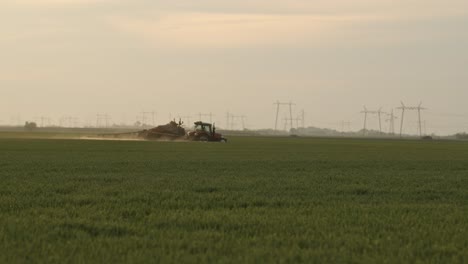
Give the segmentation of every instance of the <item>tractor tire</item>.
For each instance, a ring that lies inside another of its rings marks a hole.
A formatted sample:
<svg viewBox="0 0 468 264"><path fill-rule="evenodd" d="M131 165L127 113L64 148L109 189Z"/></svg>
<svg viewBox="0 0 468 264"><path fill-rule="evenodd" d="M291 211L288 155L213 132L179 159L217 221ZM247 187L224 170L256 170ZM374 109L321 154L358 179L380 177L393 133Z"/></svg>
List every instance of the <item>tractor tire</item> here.
<svg viewBox="0 0 468 264"><path fill-rule="evenodd" d="M198 139L198 141L203 142L208 142L209 140L207 136L202 135L202 137L201 135Z"/></svg>

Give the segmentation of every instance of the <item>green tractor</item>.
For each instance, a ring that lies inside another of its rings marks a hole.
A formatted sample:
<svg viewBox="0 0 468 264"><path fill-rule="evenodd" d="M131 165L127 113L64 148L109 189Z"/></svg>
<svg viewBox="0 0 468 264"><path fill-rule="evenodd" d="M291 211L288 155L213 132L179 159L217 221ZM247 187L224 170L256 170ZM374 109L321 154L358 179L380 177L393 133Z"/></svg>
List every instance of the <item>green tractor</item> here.
<svg viewBox="0 0 468 264"><path fill-rule="evenodd" d="M188 132L186 136L188 140L196 141L211 142L222 142L226 143L227 141L228 140L221 135L222 134L216 133L216 128L214 124L201 122L202 121L194 122L194 126L195 125L193 130Z"/></svg>

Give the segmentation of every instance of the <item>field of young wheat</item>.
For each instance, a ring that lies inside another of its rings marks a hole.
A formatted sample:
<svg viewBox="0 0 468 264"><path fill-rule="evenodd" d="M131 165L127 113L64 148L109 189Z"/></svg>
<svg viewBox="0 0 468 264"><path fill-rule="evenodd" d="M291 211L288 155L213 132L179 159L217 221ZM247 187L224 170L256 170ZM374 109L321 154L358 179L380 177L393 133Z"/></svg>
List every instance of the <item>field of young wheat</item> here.
<svg viewBox="0 0 468 264"><path fill-rule="evenodd" d="M230 138L229 144L189 142L106 141L12 138L0 136L0 263L32 262L65 263L163 262L268 263L317 262L326 263L349 262L433 263L450 262L467 263L468 257L468 144L463 142L292 138Z"/></svg>

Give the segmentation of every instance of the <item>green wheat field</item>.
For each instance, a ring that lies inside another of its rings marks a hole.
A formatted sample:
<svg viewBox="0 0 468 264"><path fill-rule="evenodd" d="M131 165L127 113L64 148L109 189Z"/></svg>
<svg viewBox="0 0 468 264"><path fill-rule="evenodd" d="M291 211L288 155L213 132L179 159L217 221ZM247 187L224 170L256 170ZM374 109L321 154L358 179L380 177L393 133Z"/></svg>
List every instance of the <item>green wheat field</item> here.
<svg viewBox="0 0 468 264"><path fill-rule="evenodd" d="M468 263L468 142L427 141L245 137L231 137L227 143L124 141L102 141L94 140L13 138L12 134L0 134L0 263L308 263Z"/></svg>

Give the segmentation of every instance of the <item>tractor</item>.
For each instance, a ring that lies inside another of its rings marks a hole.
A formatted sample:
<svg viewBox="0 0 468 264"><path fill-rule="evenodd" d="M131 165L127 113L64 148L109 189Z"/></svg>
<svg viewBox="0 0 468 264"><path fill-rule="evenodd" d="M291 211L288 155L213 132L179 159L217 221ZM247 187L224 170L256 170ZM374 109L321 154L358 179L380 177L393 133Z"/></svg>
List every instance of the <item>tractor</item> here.
<svg viewBox="0 0 468 264"><path fill-rule="evenodd" d="M207 141L214 142L222 142L226 143L227 139L223 137L222 138L222 134L216 133L216 128L214 124L201 122L202 121L199 121L194 123L194 129L191 131L187 132L186 138L189 140L196 141L209 142Z"/></svg>

